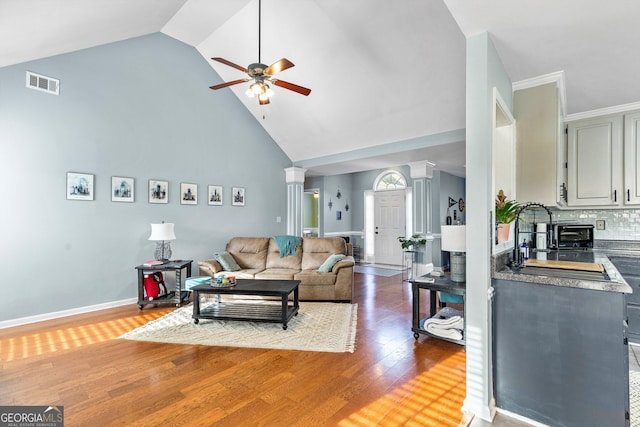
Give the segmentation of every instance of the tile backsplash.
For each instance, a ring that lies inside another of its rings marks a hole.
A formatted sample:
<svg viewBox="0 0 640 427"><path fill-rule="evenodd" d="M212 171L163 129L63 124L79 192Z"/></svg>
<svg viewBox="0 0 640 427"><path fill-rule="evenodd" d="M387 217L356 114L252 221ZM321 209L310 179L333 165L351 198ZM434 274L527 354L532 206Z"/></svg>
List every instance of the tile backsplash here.
<svg viewBox="0 0 640 427"><path fill-rule="evenodd" d="M562 223L560 222L592 224L596 227L596 220L605 220L605 230L600 230L594 229L594 239L598 240L602 239L609 240L640 240L640 209L606 209L564 210L552 209L554 223Z"/></svg>

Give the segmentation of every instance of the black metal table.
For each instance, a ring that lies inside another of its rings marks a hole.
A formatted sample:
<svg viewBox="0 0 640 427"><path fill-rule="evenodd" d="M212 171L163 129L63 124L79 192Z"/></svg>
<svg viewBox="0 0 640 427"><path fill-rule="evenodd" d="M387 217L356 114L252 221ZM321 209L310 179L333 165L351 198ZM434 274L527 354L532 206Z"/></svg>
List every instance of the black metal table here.
<svg viewBox="0 0 640 427"><path fill-rule="evenodd" d="M200 319L222 319L282 323L282 328L286 331L288 322L292 317L298 314L299 306L299 280L271 280L237 279L235 286L216 286L216 284L204 284L196 286L191 289L193 293L193 313L194 323L198 324ZM254 303L242 302L232 299L222 301L218 298L214 303L201 309L200 296L207 295L265 296L278 298L281 302L258 301ZM293 292L293 299L289 301L289 297Z"/></svg>
<svg viewBox="0 0 640 427"><path fill-rule="evenodd" d="M186 277L191 277L192 260L169 261L165 263L151 266L139 265L134 268L138 271L138 299L137 303L141 311L146 304L165 305L173 305L180 306L182 299L182 270L186 269ZM176 277L176 283L174 291L167 294L156 299L150 300L145 297L144 288L144 276L145 272L154 272L157 271L175 271Z"/></svg>
<svg viewBox="0 0 640 427"><path fill-rule="evenodd" d="M429 312L429 317L434 316L437 312L436 292L442 292L465 296L466 292L466 282L451 282L449 275L438 277L425 276L418 277L410 281L412 288L412 297L413 301L412 306L413 310L412 323L412 329L416 341L421 333L429 336L463 345L465 344L465 339L457 340L432 334L420 327L420 289L429 290L430 297ZM427 282L433 278L433 282Z"/></svg>

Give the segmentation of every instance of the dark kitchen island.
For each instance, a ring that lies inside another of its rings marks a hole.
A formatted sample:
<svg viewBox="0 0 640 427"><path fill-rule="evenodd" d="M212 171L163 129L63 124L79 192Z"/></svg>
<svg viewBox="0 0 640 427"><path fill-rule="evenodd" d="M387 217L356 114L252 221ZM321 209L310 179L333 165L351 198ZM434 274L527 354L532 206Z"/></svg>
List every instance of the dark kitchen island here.
<svg viewBox="0 0 640 427"><path fill-rule="evenodd" d="M558 278L553 270L543 275L525 274L500 264L500 255L495 258L492 284L495 290L493 306L493 356L495 395L497 407L545 424L569 426L629 426L628 350L625 294L632 290L606 256L596 251L588 253L582 251L571 260L602 263L606 270L605 278L597 280L567 277L561 271ZM566 251L561 256L572 256Z"/></svg>

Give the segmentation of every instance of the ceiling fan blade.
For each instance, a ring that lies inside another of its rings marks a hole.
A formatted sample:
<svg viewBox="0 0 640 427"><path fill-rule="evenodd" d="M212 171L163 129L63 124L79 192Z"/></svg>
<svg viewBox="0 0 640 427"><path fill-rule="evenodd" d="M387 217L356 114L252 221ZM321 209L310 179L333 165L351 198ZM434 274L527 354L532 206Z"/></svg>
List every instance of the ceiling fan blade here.
<svg viewBox="0 0 640 427"><path fill-rule="evenodd" d="M211 59L229 66L237 69L245 73L246 73L250 72L246 68L236 64L223 58L217 57L216 57L211 58Z"/></svg>
<svg viewBox="0 0 640 427"><path fill-rule="evenodd" d="M252 79L240 79L212 86L209 88L215 90L227 87L233 85L246 82Z"/></svg>
<svg viewBox="0 0 640 427"><path fill-rule="evenodd" d="M271 76L272 76L283 71L292 67L294 67L294 64L286 58L283 58L278 61L272 64L264 70L265 73Z"/></svg>
<svg viewBox="0 0 640 427"><path fill-rule="evenodd" d="M298 93L307 96L311 93L311 89L306 88L286 81L274 79L270 81L275 85Z"/></svg>

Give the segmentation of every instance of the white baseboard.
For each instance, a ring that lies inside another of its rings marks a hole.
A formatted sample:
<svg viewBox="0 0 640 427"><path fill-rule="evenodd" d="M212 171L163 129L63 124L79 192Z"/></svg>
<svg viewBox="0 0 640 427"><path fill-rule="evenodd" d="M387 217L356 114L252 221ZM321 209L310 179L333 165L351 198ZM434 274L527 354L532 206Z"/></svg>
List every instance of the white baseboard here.
<svg viewBox="0 0 640 427"><path fill-rule="evenodd" d="M88 306L54 312L31 316L8 320L4 321L0 321L0 329L8 328L18 326L54 319L101 310L125 305L137 303L137 298L132 298L130 299L122 300Z"/></svg>

